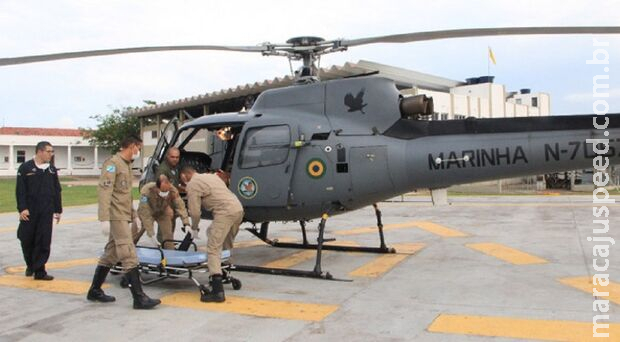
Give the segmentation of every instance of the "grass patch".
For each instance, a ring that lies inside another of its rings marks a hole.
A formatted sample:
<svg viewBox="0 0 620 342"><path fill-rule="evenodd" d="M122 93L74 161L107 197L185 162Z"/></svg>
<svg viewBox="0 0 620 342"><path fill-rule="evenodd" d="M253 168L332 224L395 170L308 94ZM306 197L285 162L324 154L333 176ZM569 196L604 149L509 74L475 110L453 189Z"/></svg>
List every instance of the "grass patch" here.
<svg viewBox="0 0 620 342"><path fill-rule="evenodd" d="M63 180L61 179L63 207L92 204L97 203L98 199L97 194L97 186L91 185L68 186L62 184ZM0 179L0 213L7 212L17 212L15 194L15 179ZM137 188L133 188L133 198L138 198L139 192Z"/></svg>

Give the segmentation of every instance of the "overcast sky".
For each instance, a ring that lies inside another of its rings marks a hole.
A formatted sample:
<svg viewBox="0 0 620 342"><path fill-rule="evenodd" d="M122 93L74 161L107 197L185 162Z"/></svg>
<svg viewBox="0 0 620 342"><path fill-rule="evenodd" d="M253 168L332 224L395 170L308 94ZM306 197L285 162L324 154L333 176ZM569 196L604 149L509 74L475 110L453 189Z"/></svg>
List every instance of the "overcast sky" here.
<svg viewBox="0 0 620 342"><path fill-rule="evenodd" d="M343 1L193 1L61 0L49 1L1 0L0 8L0 58L70 51L140 46L209 44L228 45L254 45L263 42L281 43L294 36L309 35L327 38L353 38L410 32L482 27L523 26L619 26L620 1L488 1L484 0L456 1L369 1L365 0ZM89 116L109 113L114 108L142 105L142 100L168 101L289 74L287 59L245 53L191 52L167 52L101 57L0 67L0 125L36 127L93 127L96 123ZM454 39L408 44L383 44L352 48L346 52L324 56L320 66L341 65L348 61L369 60L459 80L487 74L487 45L493 49L497 62L490 73L509 90L524 88L551 93L553 114L583 113L592 111L592 77L604 73L602 65L586 65L593 53L592 36L516 36L508 37ZM615 63L620 63L620 35L596 37L609 43L610 112L620 112L620 75Z"/></svg>

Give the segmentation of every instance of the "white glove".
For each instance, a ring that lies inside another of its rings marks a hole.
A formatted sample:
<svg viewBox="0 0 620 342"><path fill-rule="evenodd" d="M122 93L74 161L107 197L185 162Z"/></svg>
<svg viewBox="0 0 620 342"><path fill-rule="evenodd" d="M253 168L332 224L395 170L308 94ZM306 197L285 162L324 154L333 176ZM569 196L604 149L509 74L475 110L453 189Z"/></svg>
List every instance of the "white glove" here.
<svg viewBox="0 0 620 342"><path fill-rule="evenodd" d="M188 225L186 225L182 227L182 231L185 233L189 233L191 238L194 239L199 239L198 232L200 231L196 230L192 230L190 226Z"/></svg>
<svg viewBox="0 0 620 342"><path fill-rule="evenodd" d="M138 216L139 215L135 215L133 221L133 222L138 228L139 230L141 227L141 221Z"/></svg>
<svg viewBox="0 0 620 342"><path fill-rule="evenodd" d="M155 247L160 248L161 248L161 244L159 242L156 238L155 236L149 236L149 238L151 242Z"/></svg>
<svg viewBox="0 0 620 342"><path fill-rule="evenodd" d="M110 221L100 221L101 230L102 234L106 237L109 237L110 231Z"/></svg>
<svg viewBox="0 0 620 342"><path fill-rule="evenodd" d="M199 234L199 230L198 229L194 230L190 229L189 231L191 235L191 238L196 240L200 240Z"/></svg>

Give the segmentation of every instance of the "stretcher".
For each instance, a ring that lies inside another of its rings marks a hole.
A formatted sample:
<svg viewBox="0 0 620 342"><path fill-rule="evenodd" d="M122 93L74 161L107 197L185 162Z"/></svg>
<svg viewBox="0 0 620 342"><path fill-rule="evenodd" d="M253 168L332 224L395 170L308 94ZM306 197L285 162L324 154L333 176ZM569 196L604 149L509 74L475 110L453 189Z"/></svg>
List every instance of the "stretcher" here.
<svg viewBox="0 0 620 342"><path fill-rule="evenodd" d="M197 251L196 246L192 241L193 250L181 250L179 247L185 247L184 241L172 240L177 246L176 250L168 250L156 247L136 246L136 252L139 264L138 267L140 271L142 284L146 285L167 279L187 278L192 280L202 294L208 292L208 287L202 283L194 276L199 273L208 273L207 258L206 253ZM229 250L224 250L221 255L223 283L232 285L233 289L238 290L243 286L240 280L231 276L231 271L232 267L229 261L231 254ZM113 272L118 274L122 272L122 268L119 264L113 267ZM121 287L128 287L127 280L122 276L121 283ZM149 277L144 277L141 275L149 275Z"/></svg>

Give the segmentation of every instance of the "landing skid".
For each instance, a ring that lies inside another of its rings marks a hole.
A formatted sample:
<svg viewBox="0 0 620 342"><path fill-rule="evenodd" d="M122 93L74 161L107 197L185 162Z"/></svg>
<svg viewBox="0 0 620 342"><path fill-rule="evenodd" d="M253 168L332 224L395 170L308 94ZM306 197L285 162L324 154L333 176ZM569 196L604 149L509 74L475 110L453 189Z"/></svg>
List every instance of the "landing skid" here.
<svg viewBox="0 0 620 342"><path fill-rule="evenodd" d="M335 241L335 239L324 239L325 224L329 216L328 213L324 213L318 227L319 232L316 245L309 243L307 238L305 221L300 221L303 243L294 243L280 242L276 239L272 240L268 238L268 232L269 222L265 222L261 224L260 230L254 227L245 229L261 240L272 247L284 248L307 249L317 250L316 260L314 270L310 271L303 270L275 268L255 266L235 265L234 268L236 271L289 276L315 278L319 279L332 280L351 281L352 280L336 279L328 272L322 272L321 265L322 251L326 250L385 254L386 253L396 253L395 249L386 246L383 231L383 225L381 219L381 212L376 204L373 204L377 220L377 224L380 240L380 247L356 246L334 245L333 244L325 245L325 242Z"/></svg>

